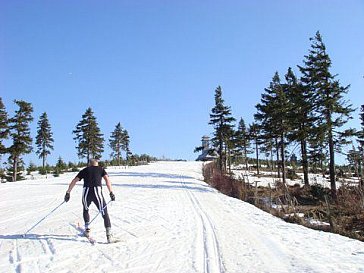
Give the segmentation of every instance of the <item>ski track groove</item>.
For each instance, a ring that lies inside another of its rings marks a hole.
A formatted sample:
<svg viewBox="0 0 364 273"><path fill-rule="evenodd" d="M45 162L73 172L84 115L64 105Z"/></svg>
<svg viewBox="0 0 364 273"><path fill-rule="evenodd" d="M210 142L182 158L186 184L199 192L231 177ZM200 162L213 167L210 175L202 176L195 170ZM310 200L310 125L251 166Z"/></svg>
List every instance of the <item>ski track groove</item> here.
<svg viewBox="0 0 364 273"><path fill-rule="evenodd" d="M185 180L181 174L180 179L181 183L185 190L195 212L199 219L200 224L202 227L202 235L204 252L203 255L203 269L205 273L210 273L214 272L221 273L225 272L225 270L220 256L219 246L214 226L210 218L204 210L203 210L201 205L194 193L186 186Z"/></svg>
<svg viewBox="0 0 364 273"><path fill-rule="evenodd" d="M50 262L53 261L55 252L53 248L54 248L53 244L48 240L50 239L44 240L40 239L31 243L32 246L40 245L40 249L43 253L34 256L28 253L30 255L23 255L21 252L21 247L20 243L18 239L14 240L12 249L9 252L9 262L13 267L15 272L19 273L23 272L24 264L27 264L26 271L27 272L41 273L43 272L40 267L40 261L44 259L49 259Z"/></svg>

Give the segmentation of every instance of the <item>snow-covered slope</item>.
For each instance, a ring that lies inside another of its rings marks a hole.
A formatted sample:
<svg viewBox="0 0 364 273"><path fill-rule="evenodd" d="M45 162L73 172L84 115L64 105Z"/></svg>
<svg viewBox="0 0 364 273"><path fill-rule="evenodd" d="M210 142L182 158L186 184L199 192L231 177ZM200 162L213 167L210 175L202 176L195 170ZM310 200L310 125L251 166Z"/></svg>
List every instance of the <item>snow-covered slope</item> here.
<svg viewBox="0 0 364 273"><path fill-rule="evenodd" d="M184 272L188 273L195 272L364 272L364 243L333 234L311 230L297 225L286 223L244 202L222 195L201 181L201 162L159 162L145 166L133 167L126 169L109 168L108 172L113 182L116 201L111 203L109 210L114 234L123 240L117 244L105 244L106 240L102 217L97 218L91 228L93 236L99 243L92 245L84 238L78 236L78 226L82 226L81 182L72 192L70 201L63 205L39 225L24 239L21 235L61 203L68 184L75 174L69 174L46 180L34 180L0 185L0 272L135 272ZM93 205L91 217L98 213Z"/></svg>

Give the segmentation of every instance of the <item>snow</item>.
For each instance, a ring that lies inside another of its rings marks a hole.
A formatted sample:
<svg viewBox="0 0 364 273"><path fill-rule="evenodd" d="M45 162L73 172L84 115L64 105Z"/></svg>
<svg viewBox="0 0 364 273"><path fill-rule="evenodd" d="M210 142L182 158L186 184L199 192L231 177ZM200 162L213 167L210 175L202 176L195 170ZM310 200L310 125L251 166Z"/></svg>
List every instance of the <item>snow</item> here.
<svg viewBox="0 0 364 273"><path fill-rule="evenodd" d="M260 171L260 175L256 176L256 171L248 171L240 169L232 169L235 178L246 179L244 180L254 186L256 182L258 186L268 187L269 186L274 187L277 181L282 181L282 179L277 178L277 172ZM311 174L310 172L309 176L309 182L311 185L316 184L322 185L323 187L330 188L330 182L328 176L323 177L322 174ZM302 172L296 174L301 178L293 180L286 178L286 184L292 186L296 184L302 186L304 185L303 176ZM345 185L349 184L354 185L358 185L359 181L358 178L352 177L349 179L345 179L345 183L340 180L336 182L338 188L339 187L345 184Z"/></svg>
<svg viewBox="0 0 364 273"><path fill-rule="evenodd" d="M97 244L91 245L85 238L78 236L78 227L83 225L81 199L82 183L78 184L72 192L70 201L62 205L52 214L37 226L24 239L22 235L31 227L61 203L68 185L75 173L61 175L61 177L0 184L0 272L109 272L181 272L316 272L364 272L364 243L338 235L312 230L298 225L287 223L242 201L228 197L211 188L202 181L202 162L158 162L147 165L127 168L108 168L107 170L113 183L116 201L111 203L109 210L115 236L121 238L121 243L107 244L102 218L97 218L91 227L92 236L97 240ZM91 212L91 218L98 213L93 205ZM105 186L105 197L109 199Z"/></svg>

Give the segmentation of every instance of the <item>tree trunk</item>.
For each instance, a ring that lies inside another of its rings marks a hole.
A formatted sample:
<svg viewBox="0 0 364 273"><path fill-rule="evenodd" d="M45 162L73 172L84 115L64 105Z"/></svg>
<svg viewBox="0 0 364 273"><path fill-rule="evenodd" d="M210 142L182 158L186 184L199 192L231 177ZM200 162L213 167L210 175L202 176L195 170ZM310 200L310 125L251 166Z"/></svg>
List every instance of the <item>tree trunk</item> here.
<svg viewBox="0 0 364 273"><path fill-rule="evenodd" d="M118 149L117 154L117 163L119 167L121 163L120 156L120 149Z"/></svg>
<svg viewBox="0 0 364 273"><path fill-rule="evenodd" d="M276 138L276 157L277 169L277 173L279 179L280 177L280 167L279 152L279 148L278 141Z"/></svg>
<svg viewBox="0 0 364 273"><path fill-rule="evenodd" d="M230 165L231 164L230 159L231 161L230 154L230 150L227 144L225 147L226 162L225 160L226 167L225 169L230 173L231 170Z"/></svg>
<svg viewBox="0 0 364 273"><path fill-rule="evenodd" d="M330 156L329 168L330 178L331 192L333 199L336 199L336 188L335 169L335 164L334 149L334 145L332 133L332 129L330 129L328 133L329 143L329 158Z"/></svg>
<svg viewBox="0 0 364 273"><path fill-rule="evenodd" d="M244 147L244 153L245 165L247 171L248 169L248 162L247 153L247 149L248 148Z"/></svg>
<svg viewBox="0 0 364 273"><path fill-rule="evenodd" d="M361 170L360 174L361 172L360 186L363 190L364 186L364 147L362 147L361 152Z"/></svg>
<svg viewBox="0 0 364 273"><path fill-rule="evenodd" d="M227 146L225 143L224 150L224 164L223 169L224 167L224 173L227 173L227 165L228 157Z"/></svg>
<svg viewBox="0 0 364 273"><path fill-rule="evenodd" d="M42 159L42 167L44 171L45 166L46 158L43 154Z"/></svg>
<svg viewBox="0 0 364 273"><path fill-rule="evenodd" d="M223 144L221 138L219 141L219 152L218 150L219 156L219 169L222 174L223 172Z"/></svg>
<svg viewBox="0 0 364 273"><path fill-rule="evenodd" d="M282 176L283 182L285 185L286 181L286 173L285 168L286 170L285 157L285 150L284 137L282 134L281 139L281 160L282 172Z"/></svg>
<svg viewBox="0 0 364 273"><path fill-rule="evenodd" d="M308 168L307 151L307 145L306 141L302 140L301 141L301 147L302 163L304 179L304 185L307 186L309 185Z"/></svg>
<svg viewBox="0 0 364 273"><path fill-rule="evenodd" d="M16 180L17 176L17 165L18 165L17 161L18 161L17 157L14 157L13 164L13 174L12 181L15 182L16 182L17 178Z"/></svg>
<svg viewBox="0 0 364 273"><path fill-rule="evenodd" d="M87 153L87 166L89 166L90 160L90 152L88 148Z"/></svg>
<svg viewBox="0 0 364 273"><path fill-rule="evenodd" d="M259 153L258 146L258 142L257 138L255 142L256 146L256 159L257 171L258 176L259 174Z"/></svg>

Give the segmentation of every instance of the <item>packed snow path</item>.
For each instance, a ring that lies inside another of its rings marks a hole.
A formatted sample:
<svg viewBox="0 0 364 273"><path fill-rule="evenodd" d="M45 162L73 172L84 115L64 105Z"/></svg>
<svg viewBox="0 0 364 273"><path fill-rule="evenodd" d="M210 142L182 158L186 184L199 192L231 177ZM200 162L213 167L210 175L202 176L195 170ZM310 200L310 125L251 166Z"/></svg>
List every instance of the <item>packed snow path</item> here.
<svg viewBox="0 0 364 273"><path fill-rule="evenodd" d="M107 244L102 218L98 216L91 228L92 236L99 242L93 246L84 238L79 236L79 227L83 226L81 200L82 182L75 187L71 194L71 200L56 211L30 232L26 238L22 238L23 234L39 220L62 202L67 186L75 174L66 174L61 177L0 184L0 272L30 272L35 273L42 272L163 272L167 273L178 272L192 273L201 272L364 272L364 243L333 234L311 230L297 225L286 223L244 202L222 195L201 181L201 162L159 162L144 166L124 168L111 168L107 170L113 183L116 201L111 203L109 211L115 235L123 241L115 244ZM91 218L98 213L93 205L91 212ZM106 188L104 188L105 196L109 200Z"/></svg>

